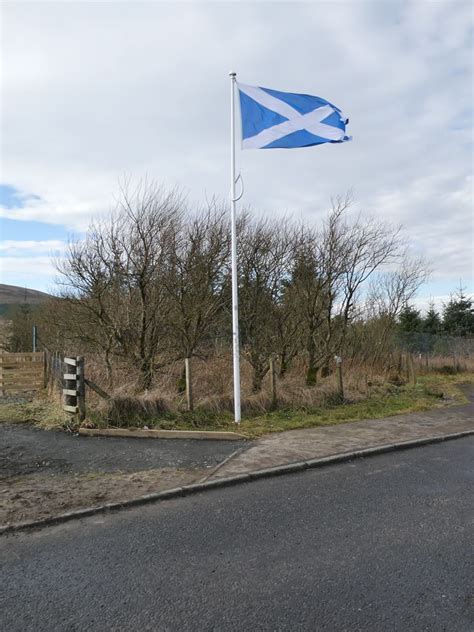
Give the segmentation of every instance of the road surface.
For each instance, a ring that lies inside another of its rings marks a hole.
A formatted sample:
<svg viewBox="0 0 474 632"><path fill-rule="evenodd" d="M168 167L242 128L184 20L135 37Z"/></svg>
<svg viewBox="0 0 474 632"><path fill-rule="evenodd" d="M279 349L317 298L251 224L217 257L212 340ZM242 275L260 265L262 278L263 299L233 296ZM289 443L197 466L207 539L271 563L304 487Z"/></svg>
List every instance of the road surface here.
<svg viewBox="0 0 474 632"><path fill-rule="evenodd" d="M71 523L39 531L0 538L0 558L3 585L0 591L0 629L11 632L46 631L258 631L471 632L474 628L474 600L472 555L473 481L474 439L466 438L292 475L264 480Z"/></svg>

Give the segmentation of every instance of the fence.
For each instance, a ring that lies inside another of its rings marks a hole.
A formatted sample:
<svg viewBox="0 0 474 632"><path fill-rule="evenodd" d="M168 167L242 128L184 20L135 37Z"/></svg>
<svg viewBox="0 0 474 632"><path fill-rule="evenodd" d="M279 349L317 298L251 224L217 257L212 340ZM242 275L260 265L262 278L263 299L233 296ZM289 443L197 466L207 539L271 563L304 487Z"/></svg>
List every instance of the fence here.
<svg viewBox="0 0 474 632"><path fill-rule="evenodd" d="M45 387L50 397L60 396L62 387L63 375L63 356L58 352L51 352L47 351L45 354Z"/></svg>
<svg viewBox="0 0 474 632"><path fill-rule="evenodd" d="M81 422L85 419L85 388L84 365L84 357L74 357L76 358L64 357L64 366L67 371L63 376L64 382L64 387L62 390L64 398L63 410L70 413L77 414Z"/></svg>
<svg viewBox="0 0 474 632"><path fill-rule="evenodd" d="M5 396L15 395L34 392L44 387L46 378L45 367L45 354L40 352L7 353L3 351L0 355L0 395Z"/></svg>
<svg viewBox="0 0 474 632"><path fill-rule="evenodd" d="M450 368L455 372L461 370L470 370L474 365L474 338L470 337L458 337L436 334L430 334L418 332L398 332L395 339L396 345L401 351L412 354L418 364L428 370L443 368Z"/></svg>

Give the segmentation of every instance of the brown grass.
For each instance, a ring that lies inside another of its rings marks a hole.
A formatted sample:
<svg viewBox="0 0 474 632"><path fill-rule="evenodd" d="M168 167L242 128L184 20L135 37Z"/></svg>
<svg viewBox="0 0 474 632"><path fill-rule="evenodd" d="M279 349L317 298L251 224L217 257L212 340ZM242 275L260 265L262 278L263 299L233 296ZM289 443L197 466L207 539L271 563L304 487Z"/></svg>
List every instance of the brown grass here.
<svg viewBox="0 0 474 632"><path fill-rule="evenodd" d="M87 393L88 419L89 425L138 426L160 423L161 427L221 425L232 421L233 412L232 365L230 353L214 354L210 359L194 358L192 362L194 403L194 413L187 412L185 394L178 388L182 380L183 362L171 363L157 371L152 389L145 393L137 395L138 374L124 366L116 366L114 370L114 383L120 385L114 388L107 384L102 363L92 357L87 358L86 375L113 396L105 402L88 388ZM290 414L310 414L315 411L328 410L341 404L335 373L320 379L313 388L304 385L304 358L299 358L285 378L277 381L277 410ZM393 368L388 371L372 369L358 362L344 362L344 403L353 405L387 396L397 397L398 390L407 384L406 370L399 375ZM242 412L244 417L250 419L273 413L269 376L264 379L262 392L252 394L251 385L252 369L244 359L241 366ZM420 379L435 372L448 378L454 369L452 358L431 358L428 368L424 358L415 358L416 371ZM456 378L471 367L474 373L474 359L462 358L457 360Z"/></svg>

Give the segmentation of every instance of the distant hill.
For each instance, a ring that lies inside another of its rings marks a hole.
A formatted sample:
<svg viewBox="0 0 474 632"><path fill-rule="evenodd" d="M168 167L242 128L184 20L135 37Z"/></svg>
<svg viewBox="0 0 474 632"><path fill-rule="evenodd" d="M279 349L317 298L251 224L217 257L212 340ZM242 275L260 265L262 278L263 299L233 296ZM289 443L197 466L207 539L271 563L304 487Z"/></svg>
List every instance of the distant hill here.
<svg viewBox="0 0 474 632"><path fill-rule="evenodd" d="M23 304L34 305L38 305L46 301L52 297L47 293L27 288L4 284L0 284L0 318L5 316L10 306Z"/></svg>
<svg viewBox="0 0 474 632"><path fill-rule="evenodd" d="M35 304L41 303L51 298L50 294L36 290L5 284L0 284L0 305L9 304L22 304L20 303Z"/></svg>

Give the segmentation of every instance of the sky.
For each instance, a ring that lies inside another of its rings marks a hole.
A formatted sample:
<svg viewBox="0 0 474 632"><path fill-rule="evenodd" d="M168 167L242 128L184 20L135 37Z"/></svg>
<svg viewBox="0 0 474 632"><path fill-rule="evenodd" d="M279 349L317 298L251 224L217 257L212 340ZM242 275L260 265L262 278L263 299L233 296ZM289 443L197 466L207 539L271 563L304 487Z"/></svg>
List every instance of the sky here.
<svg viewBox="0 0 474 632"><path fill-rule="evenodd" d="M60 2L4 2L1 6L0 153L1 282L54 292L55 274L51 259L62 254L69 238L83 236L91 219L111 211L121 177L156 179L166 187L180 186L193 206L212 196L229 197L229 71L235 71L242 83L320 96L339 106L348 117L352 142L292 150L238 151L237 162L245 184L244 202L261 215L290 215L320 225L329 210L331 198L352 189L355 201L353 212L402 224L414 255L423 255L431 262L432 278L420 291L415 303L423 308L432 296L439 306L461 283L472 293L473 261L473 137L472 114L473 93L472 42L474 18L470 1L341 1L320 2Z"/></svg>

